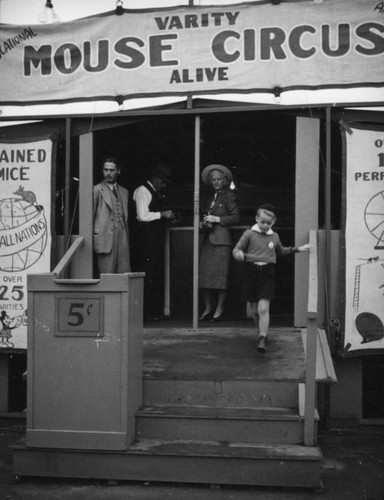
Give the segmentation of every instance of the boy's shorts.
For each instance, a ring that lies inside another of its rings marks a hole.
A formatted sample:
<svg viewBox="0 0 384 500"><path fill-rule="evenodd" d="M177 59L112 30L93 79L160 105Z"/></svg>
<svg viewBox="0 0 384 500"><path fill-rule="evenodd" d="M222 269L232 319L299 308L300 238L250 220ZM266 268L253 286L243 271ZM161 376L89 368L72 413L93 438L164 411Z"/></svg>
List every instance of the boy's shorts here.
<svg viewBox="0 0 384 500"><path fill-rule="evenodd" d="M275 264L272 263L263 265L257 265L249 263L248 262L246 270L245 295L245 300L249 302L257 302L261 299L271 300L274 298L275 278Z"/></svg>

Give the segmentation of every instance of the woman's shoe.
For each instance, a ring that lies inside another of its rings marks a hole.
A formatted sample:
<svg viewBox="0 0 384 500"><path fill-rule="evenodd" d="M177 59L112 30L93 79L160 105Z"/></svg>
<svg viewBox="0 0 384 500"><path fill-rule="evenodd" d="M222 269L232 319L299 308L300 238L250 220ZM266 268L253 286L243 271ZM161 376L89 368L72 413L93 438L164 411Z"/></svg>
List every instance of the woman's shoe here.
<svg viewBox="0 0 384 500"><path fill-rule="evenodd" d="M199 321L208 321L212 319L213 312L209 312L204 314L199 318Z"/></svg>

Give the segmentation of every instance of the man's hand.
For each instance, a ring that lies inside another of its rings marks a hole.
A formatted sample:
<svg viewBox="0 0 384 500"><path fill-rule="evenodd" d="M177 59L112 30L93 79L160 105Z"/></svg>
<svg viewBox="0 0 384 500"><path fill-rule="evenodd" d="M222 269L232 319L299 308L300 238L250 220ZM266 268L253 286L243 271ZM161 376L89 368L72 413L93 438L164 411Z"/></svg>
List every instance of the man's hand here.
<svg viewBox="0 0 384 500"><path fill-rule="evenodd" d="M171 219L174 215L172 210L167 210L165 211L161 211L160 214L161 212L161 217L167 219Z"/></svg>

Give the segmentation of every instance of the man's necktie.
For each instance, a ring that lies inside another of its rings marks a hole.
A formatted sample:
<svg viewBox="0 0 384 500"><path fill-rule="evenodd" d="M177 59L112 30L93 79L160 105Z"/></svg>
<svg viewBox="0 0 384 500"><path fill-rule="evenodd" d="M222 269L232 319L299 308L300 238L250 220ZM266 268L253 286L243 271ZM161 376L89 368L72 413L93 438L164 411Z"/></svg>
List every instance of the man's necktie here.
<svg viewBox="0 0 384 500"><path fill-rule="evenodd" d="M118 198L118 192L115 185L113 185L112 191L115 197Z"/></svg>

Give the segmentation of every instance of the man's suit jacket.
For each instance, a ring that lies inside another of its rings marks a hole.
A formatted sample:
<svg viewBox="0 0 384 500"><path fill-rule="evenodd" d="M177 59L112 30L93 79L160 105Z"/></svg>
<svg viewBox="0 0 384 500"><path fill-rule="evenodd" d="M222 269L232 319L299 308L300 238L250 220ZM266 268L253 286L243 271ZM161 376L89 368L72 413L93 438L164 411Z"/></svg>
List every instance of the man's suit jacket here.
<svg viewBox="0 0 384 500"><path fill-rule="evenodd" d="M219 192L215 201L214 205L210 210L210 215L220 216L220 223L214 223L212 230L208 233L209 241L214 245L219 245L232 246L232 238L229 230L229 226L237 223L240 219L239 211L236 199L236 195L232 190L227 189Z"/></svg>
<svg viewBox="0 0 384 500"><path fill-rule="evenodd" d="M110 253L112 248L114 223L115 214L113 210L113 193L105 181L93 186L93 218L94 222L93 229L93 243L95 253ZM128 234L128 190L121 186L117 185L122 203L125 226Z"/></svg>

